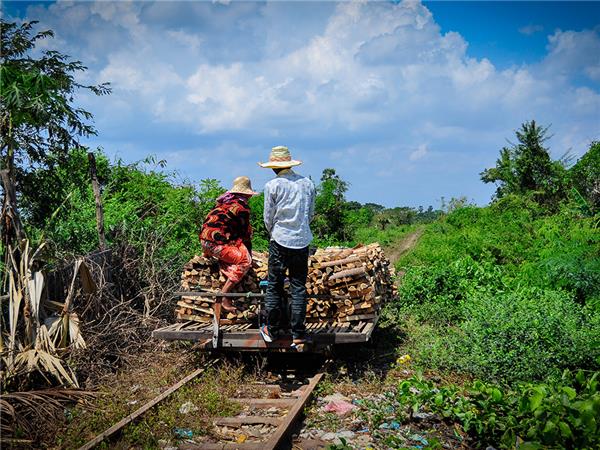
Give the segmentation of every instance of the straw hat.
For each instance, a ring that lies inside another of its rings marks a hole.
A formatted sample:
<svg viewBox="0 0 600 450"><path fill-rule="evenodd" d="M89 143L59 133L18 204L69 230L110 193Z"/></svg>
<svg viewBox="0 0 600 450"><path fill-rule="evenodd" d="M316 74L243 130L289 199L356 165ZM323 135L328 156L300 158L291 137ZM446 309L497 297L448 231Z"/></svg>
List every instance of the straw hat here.
<svg viewBox="0 0 600 450"><path fill-rule="evenodd" d="M274 169L281 168L288 168L302 164L302 162L297 160L293 160L290 153L288 148L284 146L277 146L272 148L270 156L268 162L262 163L258 163L261 167L266 168L270 168Z"/></svg>
<svg viewBox="0 0 600 450"><path fill-rule="evenodd" d="M246 176L240 176L235 178L233 182L233 187L228 191L231 193L238 193L250 195L258 195L258 193L254 191L251 186L251 180Z"/></svg>

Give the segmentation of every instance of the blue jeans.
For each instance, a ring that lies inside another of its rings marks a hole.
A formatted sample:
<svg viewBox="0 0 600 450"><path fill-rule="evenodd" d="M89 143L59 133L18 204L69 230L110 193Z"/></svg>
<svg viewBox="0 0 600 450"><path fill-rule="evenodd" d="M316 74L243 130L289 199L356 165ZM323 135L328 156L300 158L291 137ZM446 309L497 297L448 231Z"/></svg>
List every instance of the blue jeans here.
<svg viewBox="0 0 600 450"><path fill-rule="evenodd" d="M284 282L287 270L289 274L291 297L291 313L290 322L293 338L298 339L303 338L305 334L306 296L306 283L308 271L308 262L309 248L295 249L286 248L271 239L269 247L268 283L265 299L265 306L267 317L267 325L270 333L275 334L279 332L284 311Z"/></svg>

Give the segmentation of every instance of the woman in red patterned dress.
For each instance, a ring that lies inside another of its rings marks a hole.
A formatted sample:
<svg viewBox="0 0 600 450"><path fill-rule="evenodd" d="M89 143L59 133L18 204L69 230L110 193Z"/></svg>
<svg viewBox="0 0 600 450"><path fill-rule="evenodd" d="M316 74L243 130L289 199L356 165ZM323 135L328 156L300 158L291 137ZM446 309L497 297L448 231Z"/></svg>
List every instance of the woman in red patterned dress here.
<svg viewBox="0 0 600 450"><path fill-rule="evenodd" d="M252 229L250 221L250 210L248 204L248 199L257 193L252 190L250 181L248 177L242 176L234 180L233 188L218 198L216 206L209 212L203 224L202 230L199 236L205 256L218 258L221 271L227 280L222 289L224 293L230 292L243 278L251 267L252 261L251 253L252 247ZM233 313L236 309L229 298L223 297L221 301L223 310Z"/></svg>

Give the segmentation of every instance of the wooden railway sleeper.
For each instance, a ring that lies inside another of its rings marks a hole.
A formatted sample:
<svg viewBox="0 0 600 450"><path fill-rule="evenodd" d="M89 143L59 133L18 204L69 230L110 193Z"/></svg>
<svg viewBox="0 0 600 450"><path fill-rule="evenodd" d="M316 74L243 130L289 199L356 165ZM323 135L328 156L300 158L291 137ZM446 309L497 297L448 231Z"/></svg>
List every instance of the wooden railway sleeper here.
<svg viewBox="0 0 600 450"><path fill-rule="evenodd" d="M178 447L183 450L227 450L234 449L247 450L251 449L262 450L275 450L280 448L284 440L288 437L293 425L297 422L305 406L311 398L315 388L324 376L326 371L322 371L311 378L309 383L294 391L295 397L278 398L274 399L232 398L230 400L253 406L254 408L285 407L290 408L284 416L276 417L251 416L219 418L215 419L215 424L234 428L249 424L266 424L276 426L274 432L265 440L260 441L232 442L219 442L183 443Z"/></svg>

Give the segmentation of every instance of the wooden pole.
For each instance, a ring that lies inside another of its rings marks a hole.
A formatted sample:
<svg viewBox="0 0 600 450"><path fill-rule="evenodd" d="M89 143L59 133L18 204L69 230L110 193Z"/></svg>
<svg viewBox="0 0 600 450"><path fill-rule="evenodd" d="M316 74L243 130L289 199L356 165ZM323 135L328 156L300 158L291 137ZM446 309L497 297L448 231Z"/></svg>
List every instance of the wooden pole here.
<svg viewBox="0 0 600 450"><path fill-rule="evenodd" d="M95 155L89 151L88 155L90 174L94 194L96 207L96 215L97 229L99 240L99 249L102 251L106 249L106 241L104 228L103 209L99 181L98 181Z"/></svg>

